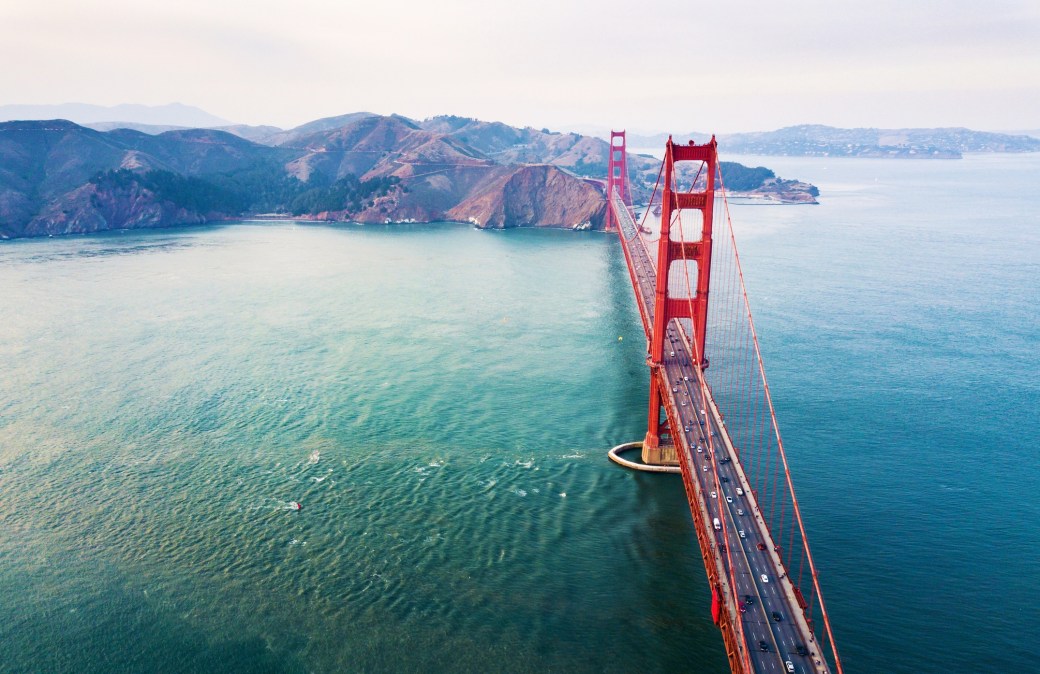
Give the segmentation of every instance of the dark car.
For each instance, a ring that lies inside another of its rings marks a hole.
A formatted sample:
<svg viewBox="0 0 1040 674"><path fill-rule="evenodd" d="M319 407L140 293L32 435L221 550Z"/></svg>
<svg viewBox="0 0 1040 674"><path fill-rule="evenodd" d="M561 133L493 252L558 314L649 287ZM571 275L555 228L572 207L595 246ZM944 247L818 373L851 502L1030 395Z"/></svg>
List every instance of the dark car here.
<svg viewBox="0 0 1040 674"><path fill-rule="evenodd" d="M760 640L759 643L759 649L764 652L769 650L768 644L764 640Z"/></svg>
<svg viewBox="0 0 1040 674"><path fill-rule="evenodd" d="M720 476L720 481L724 483L728 483L729 482L729 478L724 476Z"/></svg>
<svg viewBox="0 0 1040 674"><path fill-rule="evenodd" d="M757 545L758 550L762 551L766 551L766 547L764 543L760 542Z"/></svg>
<svg viewBox="0 0 1040 674"><path fill-rule="evenodd" d="M746 604L750 606L754 603L754 599L752 595L745 595L744 600Z"/></svg>
<svg viewBox="0 0 1040 674"><path fill-rule="evenodd" d="M807 656L809 653L807 648L802 644L796 644L796 652L801 656Z"/></svg>
<svg viewBox="0 0 1040 674"><path fill-rule="evenodd" d="M774 611L770 614L772 615L772 619L777 622L781 622L782 621L782 617L778 612Z"/></svg>

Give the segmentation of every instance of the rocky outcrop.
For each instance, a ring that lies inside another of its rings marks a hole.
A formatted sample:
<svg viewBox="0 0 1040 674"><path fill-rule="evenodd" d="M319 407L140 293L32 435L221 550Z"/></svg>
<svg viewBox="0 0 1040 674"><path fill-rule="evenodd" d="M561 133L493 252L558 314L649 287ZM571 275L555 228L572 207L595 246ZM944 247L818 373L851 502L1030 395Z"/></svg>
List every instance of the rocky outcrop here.
<svg viewBox="0 0 1040 674"><path fill-rule="evenodd" d="M800 181L777 179L768 179L760 186L754 189L742 192L735 192L731 195L737 198L748 198L783 204L818 204L819 190L812 184Z"/></svg>
<svg viewBox="0 0 1040 674"><path fill-rule="evenodd" d="M194 224L200 224L208 221L205 215L180 207L172 202L159 199L155 193L134 182L126 186L108 186L89 183L62 196L45 207L24 229L24 236L39 236L80 233L89 233L117 229L132 229Z"/></svg>
<svg viewBox="0 0 1040 674"><path fill-rule="evenodd" d="M533 227L574 227L590 221L595 228L602 226L606 205L603 195L593 186L551 165L519 167L489 182L473 195L447 212L450 219L472 222L482 228Z"/></svg>

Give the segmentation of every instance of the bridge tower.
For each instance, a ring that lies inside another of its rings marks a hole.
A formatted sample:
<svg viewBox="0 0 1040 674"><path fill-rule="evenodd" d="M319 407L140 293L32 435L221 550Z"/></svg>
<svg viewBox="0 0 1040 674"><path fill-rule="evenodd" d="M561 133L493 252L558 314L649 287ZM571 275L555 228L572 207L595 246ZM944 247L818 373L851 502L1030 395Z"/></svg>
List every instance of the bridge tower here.
<svg viewBox="0 0 1040 674"><path fill-rule="evenodd" d="M670 399L661 371L664 361L666 329L672 319L690 319L692 327L692 351L702 370L709 366L705 354L705 334L709 292L715 181L717 169L717 145L714 135L709 143L702 145L675 145L671 138L667 141L663 172L663 188L660 236L658 244L654 320L650 336L648 363L651 373L648 428L643 447L643 462L653 464L676 464L677 459L667 415L662 418L662 401ZM704 191L680 191L675 188L675 166L676 162L703 162L706 179ZM692 262L696 263L696 290L693 298L672 295L669 280L674 271L678 279L684 277L688 270L682 268ZM701 214L700 240L687 241L680 227L673 229L678 213L685 210L699 210ZM670 440L662 446L662 436Z"/></svg>
<svg viewBox="0 0 1040 674"><path fill-rule="evenodd" d="M627 205L631 205L631 199L628 184L626 141L626 131L611 131L608 164L607 196L608 204L605 226L605 231L617 231L619 227L616 215L608 205L614 190L616 188L623 202Z"/></svg>

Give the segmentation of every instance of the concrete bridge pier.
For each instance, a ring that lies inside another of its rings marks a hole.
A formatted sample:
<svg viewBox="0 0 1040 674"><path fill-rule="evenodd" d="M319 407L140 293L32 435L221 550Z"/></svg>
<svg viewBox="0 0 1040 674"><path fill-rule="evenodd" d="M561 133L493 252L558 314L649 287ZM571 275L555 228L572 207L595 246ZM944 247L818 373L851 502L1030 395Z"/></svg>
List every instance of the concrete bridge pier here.
<svg viewBox="0 0 1040 674"><path fill-rule="evenodd" d="M649 432L646 438L642 444L642 461L646 464L652 465L675 466L679 465L678 457L676 447L672 444L662 445L658 442L652 444Z"/></svg>

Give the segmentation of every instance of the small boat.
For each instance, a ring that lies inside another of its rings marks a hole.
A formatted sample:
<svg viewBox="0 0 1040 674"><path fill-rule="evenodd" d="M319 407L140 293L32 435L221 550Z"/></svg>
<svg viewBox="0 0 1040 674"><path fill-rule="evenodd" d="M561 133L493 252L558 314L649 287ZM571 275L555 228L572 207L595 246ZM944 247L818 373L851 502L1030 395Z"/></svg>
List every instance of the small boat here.
<svg viewBox="0 0 1040 674"><path fill-rule="evenodd" d="M297 511L302 510L302 504L298 502L292 500L289 504L290 508Z"/></svg>

